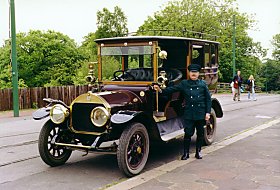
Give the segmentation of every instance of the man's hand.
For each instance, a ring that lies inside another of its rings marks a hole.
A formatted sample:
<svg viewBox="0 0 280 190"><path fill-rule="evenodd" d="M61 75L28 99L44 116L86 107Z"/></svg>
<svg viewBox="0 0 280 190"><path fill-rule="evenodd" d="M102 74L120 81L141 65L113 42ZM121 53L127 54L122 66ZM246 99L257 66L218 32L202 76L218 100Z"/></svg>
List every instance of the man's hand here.
<svg viewBox="0 0 280 190"><path fill-rule="evenodd" d="M160 87L156 84L154 85L153 86L154 90L159 91L161 91Z"/></svg>
<svg viewBox="0 0 280 190"><path fill-rule="evenodd" d="M206 113L205 118L205 119L207 122L210 118L210 114L208 113Z"/></svg>

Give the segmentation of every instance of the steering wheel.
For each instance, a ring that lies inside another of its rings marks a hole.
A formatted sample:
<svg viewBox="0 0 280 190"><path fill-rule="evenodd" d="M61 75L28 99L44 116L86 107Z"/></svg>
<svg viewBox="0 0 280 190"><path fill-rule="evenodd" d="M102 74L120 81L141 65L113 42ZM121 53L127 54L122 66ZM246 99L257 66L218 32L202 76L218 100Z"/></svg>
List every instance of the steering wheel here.
<svg viewBox="0 0 280 190"><path fill-rule="evenodd" d="M126 71L120 70L118 70L114 72L113 76L115 80L119 81L123 81L125 79L125 75L127 75L133 79L131 80L135 80L135 77L130 73ZM120 73L121 71L122 75L120 77L116 75L118 74L116 73Z"/></svg>
<svg viewBox="0 0 280 190"><path fill-rule="evenodd" d="M182 76L182 72L180 70L172 68L168 68L170 69L163 69L163 71L165 71L167 75L165 76L167 77L169 81L168 80L168 85L172 85L178 81L181 80ZM161 69L160 71L162 71Z"/></svg>
<svg viewBox="0 0 280 190"><path fill-rule="evenodd" d="M182 78L182 72L180 70L176 69L170 69L171 72L174 78L170 81L174 83L178 81Z"/></svg>

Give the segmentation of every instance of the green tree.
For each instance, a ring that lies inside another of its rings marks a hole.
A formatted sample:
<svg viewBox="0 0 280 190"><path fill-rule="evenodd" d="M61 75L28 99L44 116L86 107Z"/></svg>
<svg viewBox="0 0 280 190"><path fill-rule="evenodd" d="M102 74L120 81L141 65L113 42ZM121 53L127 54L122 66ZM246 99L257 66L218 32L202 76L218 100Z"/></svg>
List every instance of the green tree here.
<svg viewBox="0 0 280 190"><path fill-rule="evenodd" d="M128 33L127 22L127 18L122 10L117 6L115 7L114 8L114 12L110 12L107 8L103 8L103 10L97 12L97 30L95 34L96 36L96 38L101 38L116 37L123 36Z"/></svg>
<svg viewBox="0 0 280 190"><path fill-rule="evenodd" d="M205 33L218 36L217 41L221 42L220 49L220 81L228 82L232 79L232 36L233 14L236 18L236 68L241 70L244 77L251 74L256 75L258 70L260 69L260 57L264 56L266 52L261 47L259 43L255 43L248 35L246 31L254 26L255 20L248 15L243 13L239 13L238 8L234 7L235 0L223 0L219 1L205 0L178 0L169 2L163 10L156 12L153 16L149 16L142 26L139 27L138 34L153 35L170 35L190 37L200 37L213 39L213 36L206 36ZM155 30L162 29L171 31L169 33ZM197 31L195 33L191 31Z"/></svg>
<svg viewBox="0 0 280 190"><path fill-rule="evenodd" d="M88 69L88 63L91 62L97 62L97 45L94 41L96 38L96 36L94 32L92 32L85 36L81 46L79 47L79 51L82 52L85 57L85 59L79 63L80 67L76 70L76 74L73 76L73 80L75 85L80 85L87 84L86 80L85 79L88 74L89 70ZM95 76L97 76L97 68L94 69L95 73Z"/></svg>
<svg viewBox="0 0 280 190"><path fill-rule="evenodd" d="M263 89L264 91L266 86L267 88L267 90L270 91L280 91L280 34L277 34L273 36L273 40L271 42L273 46L273 50L272 55L273 59L267 59L265 63L263 64L262 68L259 73L260 75L260 79L263 83Z"/></svg>
<svg viewBox="0 0 280 190"><path fill-rule="evenodd" d="M260 80L262 81L263 85L262 84L263 90L266 90L265 85L267 85L267 90L270 91L280 91L280 62L275 60L268 59L263 65L262 69L260 73Z"/></svg>
<svg viewBox="0 0 280 190"><path fill-rule="evenodd" d="M280 61L280 34L277 34L273 36L272 44L274 48L273 47L273 51L272 55L275 60Z"/></svg>
<svg viewBox="0 0 280 190"><path fill-rule="evenodd" d="M4 47L0 47L0 89L11 88L12 88L12 74L11 76L12 69L10 57L10 48L4 48L5 46ZM19 87L27 87L27 86L22 78L19 78L18 83ZM10 44L10 41L8 40L6 40L5 44Z"/></svg>
<svg viewBox="0 0 280 190"><path fill-rule="evenodd" d="M0 89L9 88L13 87L12 86L11 79L11 70L10 53L10 49L9 49L2 47L0 49ZM7 44L8 44L8 41L4 42Z"/></svg>
<svg viewBox="0 0 280 190"><path fill-rule="evenodd" d="M52 31L43 32L38 30L32 30L28 33L17 33L17 60L18 66L19 76L27 86L32 87L36 86L53 85L64 85L73 84L73 77L76 73L76 69L80 67L79 62L80 60L84 60L85 56L80 52L75 42L67 36L61 33ZM5 55L0 58L5 64L9 63L10 58L9 53L5 53ZM2 51L9 52L10 48L10 43L7 42L4 46Z"/></svg>
<svg viewBox="0 0 280 190"><path fill-rule="evenodd" d="M81 46L79 49L86 57L86 59L80 63L81 67L76 70L76 74L73 78L75 84L86 84L85 78L88 74L88 62L97 62L97 44L93 41L96 39L101 38L116 37L123 36L128 33L127 23L127 19L123 11L117 5L114 9L114 12L110 12L107 8L103 8L102 11L97 11L97 27L98 27L96 32L92 32L85 36ZM103 76L105 78L109 78L112 76L109 76L114 69L116 60L112 60L111 59L112 63L106 64L105 70L108 70L110 74ZM93 71L95 71L95 76L97 76L97 68Z"/></svg>
<svg viewBox="0 0 280 190"><path fill-rule="evenodd" d="M84 52L83 53L89 61L96 61L97 59L97 45L94 40L96 39L96 34L93 32L90 33L86 36L84 37L84 41L83 41L81 46L79 47L80 51Z"/></svg>

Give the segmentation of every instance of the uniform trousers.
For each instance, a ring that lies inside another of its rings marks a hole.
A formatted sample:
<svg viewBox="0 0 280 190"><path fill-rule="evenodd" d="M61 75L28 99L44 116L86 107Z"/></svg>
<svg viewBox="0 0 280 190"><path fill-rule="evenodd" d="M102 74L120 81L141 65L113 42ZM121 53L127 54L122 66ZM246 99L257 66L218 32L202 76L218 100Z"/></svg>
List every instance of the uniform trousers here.
<svg viewBox="0 0 280 190"><path fill-rule="evenodd" d="M191 138L193 135L196 128L197 139L196 144L201 147L204 137L204 127L206 123L207 122L203 119L204 120L194 120L184 119L184 125L185 139L191 139Z"/></svg>

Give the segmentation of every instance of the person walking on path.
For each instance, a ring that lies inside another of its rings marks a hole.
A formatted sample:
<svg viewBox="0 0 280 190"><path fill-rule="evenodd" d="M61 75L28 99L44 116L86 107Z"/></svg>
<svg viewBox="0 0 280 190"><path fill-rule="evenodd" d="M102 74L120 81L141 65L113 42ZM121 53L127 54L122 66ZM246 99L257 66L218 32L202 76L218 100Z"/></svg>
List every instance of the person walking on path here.
<svg viewBox="0 0 280 190"><path fill-rule="evenodd" d="M241 71L239 70L238 69L237 73L236 77L235 75L232 81L233 82L234 90L233 100L236 101L236 98L237 96L237 100L240 101L240 97L241 87L243 80L241 76Z"/></svg>
<svg viewBox="0 0 280 190"><path fill-rule="evenodd" d="M207 84L202 80L198 79L201 67L196 64L192 64L187 67L190 72L190 80L182 80L179 84L172 86L168 87L162 91L158 85L154 85L154 89L165 95L169 95L175 92L181 92L186 102L183 119L184 119L183 126L184 124L184 151L181 160L187 160L189 157L189 151L191 139L196 128L197 133L196 148L196 152L195 157L198 159L202 159L201 149L204 139L204 126L210 118L211 108L211 96L209 92Z"/></svg>
<svg viewBox="0 0 280 190"><path fill-rule="evenodd" d="M252 92L252 97L254 101L256 101L255 94L255 88L254 90L255 86L255 80L253 76L254 75L250 75L250 76L247 82L248 86L247 88L248 92L248 97L249 101L251 98L250 96Z"/></svg>

